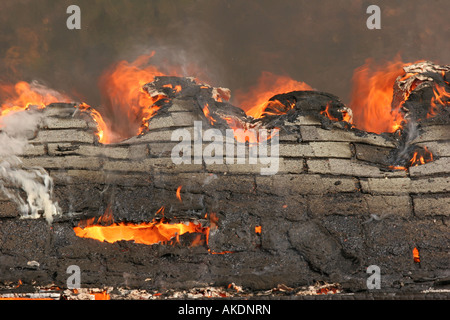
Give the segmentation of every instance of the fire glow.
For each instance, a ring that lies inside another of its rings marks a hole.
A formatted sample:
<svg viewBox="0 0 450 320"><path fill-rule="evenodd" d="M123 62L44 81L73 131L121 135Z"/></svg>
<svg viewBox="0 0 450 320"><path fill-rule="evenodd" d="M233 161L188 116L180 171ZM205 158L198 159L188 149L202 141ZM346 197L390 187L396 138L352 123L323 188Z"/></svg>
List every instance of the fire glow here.
<svg viewBox="0 0 450 320"><path fill-rule="evenodd" d="M437 84L436 83L434 89L433 87L434 96L431 101L431 107L427 115L427 118L431 118L435 116L437 113L440 104L441 105L446 106L450 106L450 93L447 92L444 87L441 86Z"/></svg>
<svg viewBox="0 0 450 320"><path fill-rule="evenodd" d="M416 263L420 263L420 259L419 250L415 247L413 250L413 261Z"/></svg>
<svg viewBox="0 0 450 320"><path fill-rule="evenodd" d="M278 94L294 91L300 91L305 90L309 91L314 89L306 83L294 80L288 76L284 76L276 75L270 72L262 72L257 84L251 88L248 92L238 91L236 97L239 106L249 115L255 118L261 118L265 113L267 109L277 109L272 107L278 102L271 101L267 101L272 97ZM276 114L284 114L287 110L282 112Z"/></svg>
<svg viewBox="0 0 450 320"><path fill-rule="evenodd" d="M177 188L176 195L177 199L181 202L182 202L181 195L181 190L182 186L180 186Z"/></svg>
<svg viewBox="0 0 450 320"><path fill-rule="evenodd" d="M390 166L390 169L395 170L403 170L407 171L409 167L413 167L426 164L426 163L434 161L434 159L433 154L429 151L427 147L423 147L423 149L419 149L413 153L413 155L406 166Z"/></svg>
<svg viewBox="0 0 450 320"><path fill-rule="evenodd" d="M383 132L394 132L401 127L401 122L404 120L402 114L397 110L391 110L391 104L393 96L393 85L396 79L403 74L402 68L405 64L398 58L394 61L386 64L380 67L375 67L373 60L368 59L364 65L356 69L353 76L353 88L350 106L353 112L354 123L356 127L363 130L380 134Z"/></svg>
<svg viewBox="0 0 450 320"><path fill-rule="evenodd" d="M425 163L433 161L433 156L431 152L425 147L424 146L423 152L415 152L411 160L410 161L410 166L416 166L425 164Z"/></svg>
<svg viewBox="0 0 450 320"><path fill-rule="evenodd" d="M104 72L99 81L99 86L102 94L103 106L105 110L105 122L109 122L109 127L114 127L114 137L106 137L108 142L117 142L138 134L142 133L148 120L155 115L159 108L154 105L157 101L165 98L164 94L152 96L142 89L145 84L154 80L155 76L165 75L158 68L150 64L149 61L153 56L154 52L150 53L152 54L140 56L134 62L121 61L113 66L108 70Z"/></svg>
<svg viewBox="0 0 450 320"><path fill-rule="evenodd" d="M154 219L150 222L144 222L139 224L123 222L118 223L114 223L112 211L109 206L103 215L97 219L91 218L80 222L78 226L73 228L77 237L92 239L102 242L113 243L120 241L132 241L136 243L148 245L161 244L175 245L180 243L180 235L190 233L198 235L189 243L189 248L206 245L208 248L210 231L217 229L218 216L214 213L204 215L209 219L210 226L205 227L200 223L195 223L191 221L186 223L171 223L166 219ZM217 252L207 248L209 254L229 254L234 252L229 250ZM162 207L155 213L164 215L164 207Z"/></svg>
<svg viewBox="0 0 450 320"><path fill-rule="evenodd" d="M84 103L79 105L81 110L90 112L98 126L98 136L101 143L107 144L121 141L144 132L148 129L148 120L157 114L159 108L156 103L167 98L164 94L150 94L143 89L143 85L152 81L157 76L167 75L158 68L148 63L154 54L142 55L132 62L121 61L106 70L100 78L99 85L103 102L102 113ZM391 111L393 91L392 85L397 77L402 76L402 67L406 65L397 58L381 67L374 67L372 59L367 60L366 64L355 70L353 78L353 91L350 105L353 112L353 122L357 128L375 133L394 132L400 128L403 118L398 107ZM287 76L282 76L263 71L257 83L246 92L238 91L235 99L247 115L258 118L268 115L278 115L287 113L295 104L287 106L276 100L268 101L274 95L292 91L315 90L308 84L294 80ZM43 108L50 103L59 102L70 102L69 98L51 90L21 81L14 85L4 84L0 86L2 103L0 117L10 112L24 110L33 105ZM449 105L450 95L443 87L436 85L435 91L427 117L432 117L436 114L438 105ZM204 105L203 110L204 114L213 126L215 121L210 114L209 105ZM183 88L169 84L164 87L171 88L178 94ZM326 109L322 114L334 121L338 121ZM232 119L226 119L231 128L236 129ZM172 68L171 74L178 75L176 68ZM349 116L344 114L344 121L349 121ZM403 79L412 75L405 74Z"/></svg>
<svg viewBox="0 0 450 320"><path fill-rule="evenodd" d="M144 222L139 224L123 222L116 223L114 222L112 210L109 206L103 215L97 219L91 218L80 222L78 226L73 228L76 235L81 238L87 238L96 240L102 242L114 243L120 241L133 241L140 244L153 245L159 243L173 245L180 243L180 236L187 233L198 234L190 244L189 247L204 246L209 244L209 236L211 230L217 229L217 225L218 219L216 213L206 214L205 218L209 218L210 226L205 227L200 223L195 223L191 221L184 223L170 223L166 218L158 219L154 219L150 222ZM234 253L231 251L216 252L208 248L209 254L223 254ZM161 207L156 214L159 214L164 211L164 207Z"/></svg>
<svg viewBox="0 0 450 320"><path fill-rule="evenodd" d="M171 224L164 220L154 220L150 222L138 224L124 223L126 222L116 223L108 226L94 225L88 226L84 228L78 227L74 229L76 235L82 238L89 238L104 242L113 243L119 241L132 241L143 244L150 245L158 243L166 243L174 240L179 243L179 236L188 233L206 233L206 228L201 227L201 224L196 224L190 221L187 225L183 223Z"/></svg>
<svg viewBox="0 0 450 320"><path fill-rule="evenodd" d="M31 106L36 106L41 110L51 103L62 102L70 102L69 98L45 87L45 86L35 83L29 83L24 81L20 81L15 84L0 84L0 99L2 102L0 109L0 117L4 116L12 112L16 112L25 110Z"/></svg>
<svg viewBox="0 0 450 320"><path fill-rule="evenodd" d="M97 110L85 103L76 106L79 110L90 114L97 126L98 141L103 144L115 143L149 131L149 120L157 114L162 103L167 102L169 98L162 92L148 92L143 86L158 77L167 75L149 62L155 53L140 56L133 62L121 61L112 66L101 75L99 85L102 97L102 107ZM343 121L350 123L352 127L375 133L394 132L402 128L405 120L400 109L408 97L397 106L392 107L393 84L399 76L404 81L415 74L411 73L403 74L403 67L408 65L397 59L382 66L375 67L372 60L367 60L366 64L355 70L353 78L353 91L350 105L353 113L353 117L341 110ZM285 114L296 106L294 101L284 104L277 100L270 100L274 95L294 91L315 90L306 83L294 80L287 76L282 76L263 71L257 83L245 93L238 90L235 99L239 106L250 116L256 119L268 116ZM71 101L68 97L39 84L20 81L14 85L6 84L0 85L0 98L1 102L0 117L12 112L24 111L32 105L42 109L51 103ZM249 128L245 128L233 118L222 118L234 132L234 139L239 142L260 143L260 137L254 135ZM433 89L434 93L427 117L434 117L441 106L449 106L450 93L436 83ZM412 166L432 161L432 156L415 155L410 161ZM211 113L211 107L207 102L202 108L204 115L213 126L218 123ZM332 121L340 121L331 112L328 104L320 114L327 117ZM165 84L164 88L172 89L174 93L179 93L184 89L179 85ZM229 93L219 92L216 101L229 100ZM170 74L178 76L180 72L174 67L169 66ZM204 85L200 89L208 90L212 88ZM391 167L396 169L405 167Z"/></svg>
<svg viewBox="0 0 450 320"><path fill-rule="evenodd" d="M319 113L329 118L330 120L335 121L339 121L338 119L333 116L329 113L329 106L330 108L329 104L327 104L325 110L324 110Z"/></svg>
<svg viewBox="0 0 450 320"><path fill-rule="evenodd" d="M115 223L109 206L102 217L94 224L95 218L80 222L78 226L73 229L77 237L94 239L103 242L114 243L120 241L133 241L136 243L151 245L159 243L179 243L179 236L188 233L200 233L208 236L210 227L202 227L202 225L191 222L186 223L170 223L164 218L158 220L154 219L150 222L146 222L138 224L123 222ZM200 240L197 244L203 244ZM110 224L105 226L105 223Z"/></svg>

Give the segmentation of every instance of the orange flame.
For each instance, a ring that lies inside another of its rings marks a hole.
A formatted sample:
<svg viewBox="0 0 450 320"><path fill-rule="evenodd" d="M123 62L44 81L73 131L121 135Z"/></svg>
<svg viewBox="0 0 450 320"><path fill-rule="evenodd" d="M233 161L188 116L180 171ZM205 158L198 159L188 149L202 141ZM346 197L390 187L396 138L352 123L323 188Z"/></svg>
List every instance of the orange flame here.
<svg viewBox="0 0 450 320"><path fill-rule="evenodd" d="M96 110L90 106L85 103L82 103L78 105L78 107L82 112L86 112L90 114L94 121L97 125L97 133L96 133L100 143L102 143L107 144L112 142L111 140L112 134L109 127L108 127L103 119L102 115Z"/></svg>
<svg viewBox="0 0 450 320"><path fill-rule="evenodd" d="M257 143L259 139L258 138L256 131L244 129L242 128L240 123L234 119L232 118L227 118L229 117L223 119L227 121L228 126L234 131L234 137L238 142L242 143L249 142L250 144Z"/></svg>
<svg viewBox="0 0 450 320"><path fill-rule="evenodd" d="M26 110L30 106L36 106L40 109L44 108L49 104L59 102L70 102L69 98L55 91L49 89L41 85L27 83L29 82L21 81L13 85L11 84L0 84L0 100L3 101L0 108L0 117L9 114L7 113Z"/></svg>
<svg viewBox="0 0 450 320"><path fill-rule="evenodd" d="M20 81L14 85L8 84L0 85L0 98L3 102L0 108L0 117L4 116L10 113L26 110L31 106L35 106L39 109L43 109L51 103L68 103L72 100L66 96L42 85ZM80 103L78 107L80 111L89 113L97 124L97 135L100 143L109 143L110 134L105 134L110 132L110 131L99 112L85 103Z"/></svg>
<svg viewBox="0 0 450 320"><path fill-rule="evenodd" d="M419 149L418 151L415 151L412 157L409 161L407 167L403 166L389 166L389 169L394 170L402 170L407 171L409 167L422 165L427 163L430 162L434 161L433 154L429 151L427 147L423 147L423 149Z"/></svg>
<svg viewBox="0 0 450 320"><path fill-rule="evenodd" d="M155 215L160 214L163 216L164 216L165 208L163 205L159 210L158 208L158 210L155 214Z"/></svg>
<svg viewBox="0 0 450 320"><path fill-rule="evenodd" d="M394 170L402 170L407 171L407 167L401 166L389 166L389 169Z"/></svg>
<svg viewBox="0 0 450 320"><path fill-rule="evenodd" d="M268 101L275 95L294 91L313 90L310 86L303 82L296 81L287 76L276 75L270 72L263 71L256 85L250 88L248 92L237 91L236 99L241 109L245 111L247 115L257 118L261 118L265 115L280 115L284 114L295 106L294 102L289 103L287 106L277 100ZM244 128L232 118L225 118L230 128L234 130L236 140L242 143L248 142L252 144L260 142L260 138L256 132ZM271 140L272 136L266 138Z"/></svg>
<svg viewBox="0 0 450 320"><path fill-rule="evenodd" d="M182 202L180 191L181 191L182 186L180 186L177 188L176 195L177 199L181 202Z"/></svg>
<svg viewBox="0 0 450 320"><path fill-rule="evenodd" d="M256 86L251 87L247 93L237 91L236 98L239 106L249 115L255 118L259 118L263 116L264 112L267 107L277 103L268 100L277 94L286 93L293 91L310 90L314 90L310 86L303 82L296 81L287 76L276 75L270 72L263 71Z"/></svg>
<svg viewBox="0 0 450 320"><path fill-rule="evenodd" d="M213 251L210 249L208 249L208 252L211 254L227 254L234 253L234 251L230 251L228 250L219 252Z"/></svg>
<svg viewBox="0 0 450 320"><path fill-rule="evenodd" d="M420 261L419 250L415 247L413 250L413 259L415 263L420 263Z"/></svg>
<svg viewBox="0 0 450 320"><path fill-rule="evenodd" d="M145 55L138 57L134 62L121 61L105 72L100 78L99 85L102 92L103 102L105 109L105 116L110 127L114 122L114 131L117 136L105 138L106 140L116 142L142 133L147 127L147 121L154 116L159 108L153 104L167 96L160 94L152 96L142 88L145 84L153 81L155 77L165 75L156 67L149 64L149 59L153 57L154 52L149 55Z"/></svg>
<svg viewBox="0 0 450 320"><path fill-rule="evenodd" d="M209 242L209 230L217 228L218 217L212 212L210 216L210 227L203 227L200 222L198 225L192 222L184 223L177 223L173 224L164 219L158 220L155 219L151 222L138 224L121 222L115 224L110 206L109 205L104 214L95 223L95 218L88 219L80 222L78 226L74 227L74 231L77 236L81 238L89 238L104 242L113 243L119 241L133 241L136 243L151 245L158 243L179 243L179 236L188 233L197 233L205 235L207 245ZM202 245L205 243L200 234L191 242L190 247ZM208 249L213 254L221 254L212 251ZM157 211L160 212L164 207ZM104 224L110 224L105 226Z"/></svg>
<svg viewBox="0 0 450 320"><path fill-rule="evenodd" d="M227 118L223 118L227 123L230 128L234 131L234 137L238 142L243 143L248 142L250 146L263 141L263 139L259 134L258 130L255 130L243 128L241 123L235 119L230 117L225 117ZM277 134L279 134L274 130L271 134L264 139L269 140ZM273 129L279 129L278 127Z"/></svg>
<svg viewBox="0 0 450 320"><path fill-rule="evenodd" d="M329 113L329 109L330 105L329 102L326 106L325 110L324 110L319 113L329 118L330 120L334 121L338 121L340 120L336 118Z"/></svg>
<svg viewBox="0 0 450 320"><path fill-rule="evenodd" d="M343 121L345 121L349 123L352 123L353 121L352 117L351 116L347 111L343 110L342 112L343 116Z"/></svg>
<svg viewBox="0 0 450 320"><path fill-rule="evenodd" d="M446 91L445 87L435 84L434 89L433 87L434 96L431 101L431 107L427 115L427 119L428 118L434 117L437 113L439 106L438 108L439 105L448 106L450 105L450 94ZM445 99L446 101L443 100Z"/></svg>
<svg viewBox="0 0 450 320"><path fill-rule="evenodd" d="M288 105L286 105L282 103L278 100L274 99L274 100L267 101L264 105L260 117L261 117L265 115L271 116L269 115L281 115L285 114L295 106L295 102L288 102L287 101Z"/></svg>
<svg viewBox="0 0 450 320"><path fill-rule="evenodd" d="M391 110L391 105L393 97L393 85L397 77L401 76L404 73L402 67L405 65L398 56L395 61L389 62L380 67L373 67L373 59L368 59L364 65L356 69L353 78L353 88L350 106L353 112L353 121L356 127L363 130L376 133L389 132L394 132L401 127L403 117L398 110Z"/></svg>
<svg viewBox="0 0 450 320"><path fill-rule="evenodd" d="M156 52L152 52L151 54L139 56L134 62L121 61L114 65L101 76L99 83L102 95L104 112L102 113L106 122L111 129L107 134L112 136L104 139L110 142L117 142L129 138L138 134L142 134L148 130L148 121L154 116L160 108L156 103L169 98L164 93L148 92L143 88L144 85L153 81L158 76L165 76L166 74L159 68L150 64L150 60ZM173 76L180 76L187 71L191 75L193 74L197 76L202 74L199 68L193 64L186 66L174 65L164 67ZM181 85L175 85L168 84L164 87L169 87L173 89L175 93L182 91Z"/></svg>
<svg viewBox="0 0 450 320"><path fill-rule="evenodd" d="M260 226L255 226L255 233L260 234L261 234L262 231L262 227Z"/></svg>
<svg viewBox="0 0 450 320"><path fill-rule="evenodd" d="M110 300L111 298L109 294L105 291L99 293L91 292L91 295L93 295L95 300Z"/></svg>
<svg viewBox="0 0 450 320"><path fill-rule="evenodd" d="M323 295L331 294L335 294L339 292L339 290L335 287L324 287L316 290L316 293L319 295L325 294Z"/></svg>
<svg viewBox="0 0 450 320"><path fill-rule="evenodd" d="M330 104L332 102L328 102L324 110L319 113L322 115L323 115L328 118L332 121L340 121L339 119L331 115L330 110L329 112ZM343 109L341 110L342 109L338 110L341 114L342 116L342 120L352 124L353 121L351 115L345 110Z"/></svg>
<svg viewBox="0 0 450 320"><path fill-rule="evenodd" d="M426 163L434 161L433 160L433 154L426 148L428 147L424 147L423 151L421 152L416 151L410 161L410 166L415 166L422 165Z"/></svg>
<svg viewBox="0 0 450 320"><path fill-rule="evenodd" d="M209 104L207 102L203 107L203 109L202 109L205 116L210 122L211 126L212 124L213 126L216 121L215 119L211 117L209 108Z"/></svg>
<svg viewBox="0 0 450 320"><path fill-rule="evenodd" d="M171 241L179 242L177 236L187 233L206 233L207 229L198 224L190 222L187 225L183 223L171 224L163 220L160 221L154 220L152 222L136 224L122 222L113 224L108 226L95 225L91 225L84 228L80 227L75 227L74 229L76 236L83 238L89 238L104 242L113 243L119 241L133 241L136 243L150 245L158 243L165 243Z"/></svg>
<svg viewBox="0 0 450 320"><path fill-rule="evenodd" d="M181 92L182 88L182 86L180 85L176 85L174 88L172 84L165 84L167 85L163 85L163 87L168 88L172 88L174 92L178 93Z"/></svg>

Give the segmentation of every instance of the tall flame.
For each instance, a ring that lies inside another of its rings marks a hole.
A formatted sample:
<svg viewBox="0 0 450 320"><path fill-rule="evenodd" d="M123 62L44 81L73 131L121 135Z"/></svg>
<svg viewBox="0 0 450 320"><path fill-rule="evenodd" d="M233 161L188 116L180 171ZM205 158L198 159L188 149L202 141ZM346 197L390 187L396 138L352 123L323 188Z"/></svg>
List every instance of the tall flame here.
<svg viewBox="0 0 450 320"><path fill-rule="evenodd" d="M394 132L399 128L403 118L398 110L391 111L391 104L393 97L393 85L397 77L401 76L404 73L402 67L405 65L398 56L394 61L389 62L382 66L374 66L374 61L371 59L367 59L365 64L355 70L353 77L353 88L350 106L353 112L353 122L356 127L363 130L376 133L389 132Z"/></svg>
<svg viewBox="0 0 450 320"><path fill-rule="evenodd" d="M99 83L103 100L104 113L104 117L109 127L113 126L115 135L108 138L107 141L116 142L134 136L142 132L148 120L155 115L159 107L153 105L159 100L167 98L163 95L152 96L142 88L145 84L153 81L155 77L164 75L158 68L150 64L149 61L153 56L154 52L150 54L141 56L131 63L127 61L121 61L114 65L101 76Z"/></svg>
<svg viewBox="0 0 450 320"><path fill-rule="evenodd" d="M142 87L153 80L157 76L164 76L163 72L155 66L148 63L154 55L153 51L151 54L139 56L134 62L120 61L104 73L99 80L103 103L102 108L98 111L84 103L80 104L79 108L90 113L99 128L97 134L101 143L114 143L142 133L148 129L148 120L152 118L160 108L157 102L168 98L164 93L149 93ZM350 105L353 112L353 125L360 129L376 133L393 132L400 128L404 119L398 108L392 111L393 85L397 77L402 75L404 80L413 74L403 75L403 63L398 56L394 61L389 62L382 66L374 66L373 60L368 59L364 65L355 70L353 78L353 91ZM282 115L294 107L294 103L287 105L276 100L269 101L274 95L300 90L313 90L309 85L286 76L276 75L265 70L258 79L258 83L245 93L238 91L236 95L236 102L247 114L255 118L260 118L266 115ZM53 102L70 102L69 98L41 85L21 81L14 85L6 84L0 85L0 100L3 101L0 111L0 117L14 111L26 110L31 104L41 108ZM450 94L443 87L436 84L434 88L435 96L432 100L427 117L432 117L436 114L439 105L449 105ZM258 142L258 137L248 137L251 133L234 119L227 118L228 125L235 130L237 139L242 142ZM211 115L210 105L205 104L202 110L212 125L217 121ZM173 66L169 67L171 75L180 75L179 68ZM327 107L323 114L333 120L338 120L331 116ZM183 88L168 84L176 93ZM343 114L345 122L352 118L347 114Z"/></svg>

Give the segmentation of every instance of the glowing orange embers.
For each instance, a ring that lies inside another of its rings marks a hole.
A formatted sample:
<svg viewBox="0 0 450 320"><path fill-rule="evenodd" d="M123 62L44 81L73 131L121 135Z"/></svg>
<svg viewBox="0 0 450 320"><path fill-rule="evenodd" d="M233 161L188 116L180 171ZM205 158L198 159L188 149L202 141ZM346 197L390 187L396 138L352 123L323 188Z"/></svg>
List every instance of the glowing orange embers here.
<svg viewBox="0 0 450 320"><path fill-rule="evenodd" d="M106 292L108 291L104 291L100 292L92 292L91 295L93 295L95 300L111 300L111 299L110 295Z"/></svg>
<svg viewBox="0 0 450 320"><path fill-rule="evenodd" d="M419 250L415 247L413 250L413 259L415 263L420 263L420 261Z"/></svg>
<svg viewBox="0 0 450 320"><path fill-rule="evenodd" d="M182 186L180 186L177 188L176 195L177 199L181 202L182 202L181 195L181 190Z"/></svg>
<svg viewBox="0 0 450 320"><path fill-rule="evenodd" d="M329 113L329 106L330 108L329 102L326 106L325 110L324 110L319 113L329 118L330 120L334 121L338 121L340 120L336 118Z"/></svg>
<svg viewBox="0 0 450 320"><path fill-rule="evenodd" d="M210 122L211 125L215 125L213 124L217 121L210 115L209 104L207 103L203 106L202 110L205 116Z"/></svg>
<svg viewBox="0 0 450 320"><path fill-rule="evenodd" d="M199 223L190 222L186 223L170 223L167 219L163 218L159 220L155 219L151 222L147 222L138 224L122 222L118 223L114 223L112 211L109 206L103 215L97 219L93 218L80 222L78 226L73 229L77 237L94 239L103 242L113 243L120 241L133 241L136 243L151 245L159 243L163 243L173 245L180 242L179 236L188 233L198 234L190 244L189 247L200 246L206 244L208 246L210 230L217 228L217 223L218 219L216 214L212 213L209 215L210 227L204 227ZM209 253L214 254L220 254L233 253L230 251L215 252L208 248ZM164 211L163 206L158 212L158 214ZM207 214L204 218L208 218Z"/></svg>
<svg viewBox="0 0 450 320"><path fill-rule="evenodd" d="M434 159L433 154L429 151L427 147L423 147L418 149L414 152L412 157L407 164L407 166L390 166L389 168L392 170L403 170L407 171L409 167L412 167L426 164L426 163L434 161Z"/></svg>
<svg viewBox="0 0 450 320"><path fill-rule="evenodd" d="M182 88L182 86L180 85L176 85L175 87L171 84L167 84L162 86L165 88L169 88L173 89L173 91L177 93L181 92Z"/></svg>
<svg viewBox="0 0 450 320"><path fill-rule="evenodd" d="M338 288L336 287L331 286L329 287L323 287L316 290L316 294L321 295L331 294L335 294L340 292Z"/></svg>
<svg viewBox="0 0 450 320"><path fill-rule="evenodd" d="M78 237L95 239L99 241L113 243L119 241L133 241L137 243L150 245L158 243L163 243L170 242L174 243L179 242L179 236L186 233L202 233L206 235L209 229L193 222L172 224L163 218L159 220L154 219L152 222L147 222L138 224L125 222L115 223L112 214L110 207L108 207L104 215L99 218L94 225L95 218L80 222L79 226L74 228L75 233ZM106 223L110 225L102 225Z"/></svg>
<svg viewBox="0 0 450 320"><path fill-rule="evenodd" d="M433 160L433 156L431 152L426 148L428 147L424 147L424 149L419 150L421 151L416 151L410 161L410 166L415 166L422 165L426 163L434 161Z"/></svg>

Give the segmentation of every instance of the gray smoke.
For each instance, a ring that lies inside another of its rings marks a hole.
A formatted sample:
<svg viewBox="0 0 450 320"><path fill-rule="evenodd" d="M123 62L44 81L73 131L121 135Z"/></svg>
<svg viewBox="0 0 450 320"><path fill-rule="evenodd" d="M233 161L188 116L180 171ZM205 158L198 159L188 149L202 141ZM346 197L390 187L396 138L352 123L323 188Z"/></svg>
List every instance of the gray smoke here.
<svg viewBox="0 0 450 320"><path fill-rule="evenodd" d="M399 148L397 152L396 158L396 162L403 164L408 162L411 158L411 152L414 147L412 143L419 133L419 128L417 123L412 119L408 119L403 130L402 134L404 135L404 139L402 139L402 144L397 148Z"/></svg>
<svg viewBox="0 0 450 320"><path fill-rule="evenodd" d="M18 156L24 153L29 148L33 148L28 139L33 136L39 125L42 119L42 113L34 111L28 110L8 114L0 118L0 189L4 194L18 205L22 218L29 218L36 219L44 216L48 223L52 223L54 216L60 214L60 209L57 203L52 201L53 183L52 179L46 171L42 168L24 168L22 162Z"/></svg>

